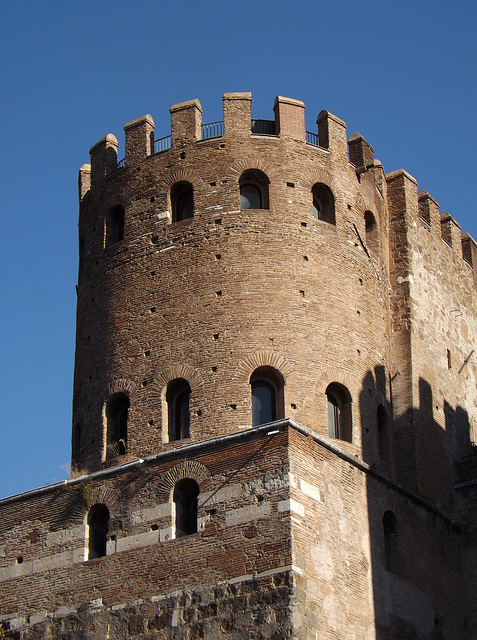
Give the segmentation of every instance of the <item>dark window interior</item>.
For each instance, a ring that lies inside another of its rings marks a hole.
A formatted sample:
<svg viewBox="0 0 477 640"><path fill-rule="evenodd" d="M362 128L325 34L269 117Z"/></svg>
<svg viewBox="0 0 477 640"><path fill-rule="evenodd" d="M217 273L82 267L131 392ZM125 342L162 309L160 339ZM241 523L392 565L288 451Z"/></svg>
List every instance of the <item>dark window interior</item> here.
<svg viewBox="0 0 477 640"><path fill-rule="evenodd" d="M180 537L190 535L197 532L197 513L199 489L197 482L189 477L178 482L174 488L173 499L175 506L175 523L176 537Z"/></svg>
<svg viewBox="0 0 477 640"><path fill-rule="evenodd" d="M169 441L179 440L190 437L190 419L189 402L191 391L189 383L183 379L177 379L168 384L166 399L168 407L168 429Z"/></svg>
<svg viewBox="0 0 477 640"><path fill-rule="evenodd" d="M106 555L106 548L109 519L109 511L105 505L101 504L96 504L90 509L87 522L89 529L88 554L88 559L98 558Z"/></svg>

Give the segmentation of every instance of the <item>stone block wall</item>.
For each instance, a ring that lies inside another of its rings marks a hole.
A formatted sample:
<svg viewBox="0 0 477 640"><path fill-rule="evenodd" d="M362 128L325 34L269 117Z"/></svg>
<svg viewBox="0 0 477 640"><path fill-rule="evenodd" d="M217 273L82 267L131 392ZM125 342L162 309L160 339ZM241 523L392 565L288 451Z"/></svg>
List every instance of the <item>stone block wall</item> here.
<svg viewBox="0 0 477 640"><path fill-rule="evenodd" d="M270 437L265 430L171 452L149 461L111 468L104 472L0 502L0 634L6 637L27 639L41 637L58 638L131 638L250 637L292 637L290 612L293 583L288 495L287 431L282 429ZM184 476L199 482L198 533L174 539L172 492L176 482ZM87 513L93 504L105 504L111 512L106 556L88 559Z"/></svg>
<svg viewBox="0 0 477 640"><path fill-rule="evenodd" d="M162 453L147 461L114 467L74 481L1 501L0 623L3 636L25 640L40 637L64 639L113 637L119 640L146 638L295 638L305 640L366 637L393 640L405 629L409 638L458 640L467 636L464 623L463 540L460 527L444 512L401 487L388 476L306 427L287 421ZM175 483L182 477L196 478L200 486L197 533L174 539L172 493ZM106 555L87 560L88 535L86 513L94 503L107 504L111 515ZM391 509L398 519L399 565L387 566L382 516Z"/></svg>
<svg viewBox="0 0 477 640"><path fill-rule="evenodd" d="M447 513L434 508L417 495L406 492L388 476L344 453L340 456L328 443L294 430L291 434L290 483L292 502L295 506L293 514L293 542L294 562L301 570L297 576L295 596L303 611L304 638L347 638L366 637L393 640L397 638L441 638L457 640L466 636L463 572L463 538L460 526ZM393 566L387 563L383 519L387 512L393 512L397 523L395 538L399 556Z"/></svg>

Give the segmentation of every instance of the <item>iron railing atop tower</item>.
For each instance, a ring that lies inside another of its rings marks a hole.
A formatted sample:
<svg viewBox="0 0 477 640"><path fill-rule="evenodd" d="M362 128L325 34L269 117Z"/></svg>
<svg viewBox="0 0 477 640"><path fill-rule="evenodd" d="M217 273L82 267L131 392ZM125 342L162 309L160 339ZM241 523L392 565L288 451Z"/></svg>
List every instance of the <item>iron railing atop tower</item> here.
<svg viewBox="0 0 477 640"><path fill-rule="evenodd" d="M275 126L275 120L251 119L251 133L261 135L276 135ZM201 139L204 140L224 136L224 121L215 121L217 122L208 123L201 125ZM171 134L153 141L153 154L161 153L170 149L172 141ZM318 135L306 130L306 142L319 147Z"/></svg>
<svg viewBox="0 0 477 640"><path fill-rule="evenodd" d="M218 121L210 123L203 124L201 128L201 136L202 140L207 139L218 137L222 137L224 130L224 121Z"/></svg>
<svg viewBox="0 0 477 640"><path fill-rule="evenodd" d="M306 131L306 142L313 145L318 146L319 146L319 143L318 134L313 133L308 131Z"/></svg>
<svg viewBox="0 0 477 640"><path fill-rule="evenodd" d="M169 135L153 141L153 153L160 153L168 150L171 146L171 139L172 141L171 135Z"/></svg>
<svg viewBox="0 0 477 640"><path fill-rule="evenodd" d="M251 119L251 132L255 134L268 135L275 135L275 120Z"/></svg>

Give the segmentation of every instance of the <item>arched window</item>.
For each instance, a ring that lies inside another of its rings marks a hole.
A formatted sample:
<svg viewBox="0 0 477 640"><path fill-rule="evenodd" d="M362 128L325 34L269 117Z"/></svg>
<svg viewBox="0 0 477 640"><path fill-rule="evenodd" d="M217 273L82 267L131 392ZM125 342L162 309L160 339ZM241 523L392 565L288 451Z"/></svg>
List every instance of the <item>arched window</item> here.
<svg viewBox="0 0 477 640"><path fill-rule="evenodd" d="M269 209L269 179L261 170L251 169L244 172L241 176L239 181L240 189L240 207L242 210L247 209Z"/></svg>
<svg viewBox="0 0 477 640"><path fill-rule="evenodd" d="M316 183L312 189L313 207L314 217L334 225L336 224L335 213L335 202L333 194L330 188L326 185L322 183Z"/></svg>
<svg viewBox="0 0 477 640"><path fill-rule="evenodd" d="M366 243L369 250L376 251L378 248L379 243L378 240L378 230L376 220L374 215L371 211L367 210L364 215L365 223L366 239Z"/></svg>
<svg viewBox="0 0 477 640"><path fill-rule="evenodd" d="M390 431L388 415L385 409L382 405L379 405L377 411L378 446L379 457L385 462L389 463L391 459L390 444Z"/></svg>
<svg viewBox="0 0 477 640"><path fill-rule="evenodd" d="M402 569L402 564L399 546L399 532L396 518L393 512L387 510L383 517L383 530L384 540L385 562L385 566L387 570L400 576Z"/></svg>
<svg viewBox="0 0 477 640"><path fill-rule="evenodd" d="M127 451L127 433L128 411L130 404L128 396L123 393L116 393L111 395L106 404L105 410L107 434L107 458L115 457L118 455L124 455Z"/></svg>
<svg viewBox="0 0 477 640"><path fill-rule="evenodd" d="M243 184L240 189L240 209L263 209L263 202L262 193L260 189L256 185L252 184Z"/></svg>
<svg viewBox="0 0 477 640"><path fill-rule="evenodd" d="M180 537L192 534L197 532L197 516L199 487L196 481L189 478L180 480L175 486L173 493L173 501L175 509L175 537Z"/></svg>
<svg viewBox="0 0 477 640"><path fill-rule="evenodd" d="M172 187L171 194L172 220L174 222L192 218L194 213L194 208L193 187L191 183L184 181L177 183Z"/></svg>
<svg viewBox="0 0 477 640"><path fill-rule="evenodd" d="M283 388L284 384L283 376L274 368L268 366L264 366L255 370L250 379L252 399L252 427L257 426L283 418L284 408Z"/></svg>
<svg viewBox="0 0 477 640"><path fill-rule="evenodd" d="M332 383L326 388L326 393L328 405L328 436L350 442L352 441L351 397L348 390L342 385L338 383Z"/></svg>
<svg viewBox="0 0 477 640"><path fill-rule="evenodd" d="M105 245L109 246L124 239L124 231L125 213L124 208L120 205L116 205L110 209L106 217L106 226Z"/></svg>
<svg viewBox="0 0 477 640"><path fill-rule="evenodd" d="M191 391L189 383L184 379L180 378L170 382L167 388L166 399L168 410L168 431L169 441L173 441L188 438L190 434L190 419L189 402Z"/></svg>
<svg viewBox="0 0 477 640"><path fill-rule="evenodd" d="M108 508L103 504L95 504L90 510L87 517L88 533L88 559L98 558L106 555L106 548L109 519L110 517Z"/></svg>

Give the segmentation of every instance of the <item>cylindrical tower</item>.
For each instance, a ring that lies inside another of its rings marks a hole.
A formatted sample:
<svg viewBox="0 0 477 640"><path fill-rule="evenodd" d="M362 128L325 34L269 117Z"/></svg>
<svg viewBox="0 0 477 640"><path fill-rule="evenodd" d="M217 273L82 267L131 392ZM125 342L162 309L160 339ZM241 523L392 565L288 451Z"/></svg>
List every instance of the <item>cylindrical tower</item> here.
<svg viewBox="0 0 477 640"><path fill-rule="evenodd" d="M320 433L339 439L354 454L366 449L366 458L387 459L378 449L386 442L362 427L363 406L376 413L376 392L384 411L388 411L386 373L389 369L389 320L387 290L387 221L384 201L384 174L368 143L358 133L351 136L348 149L345 123L325 110L318 115L318 134L305 132L304 103L284 97L275 100L273 121L251 120L251 94L233 93L223 95L224 122L202 125L202 110L198 99L171 107L171 136L153 141L154 123L149 115L125 125L125 161L117 162L117 140L111 133L91 148L91 164L81 167L79 232L80 254L73 420L73 465L92 470L133 457L144 457L185 442L204 440L288 416ZM361 412L354 409L370 371L376 373L374 397L360 402Z"/></svg>

